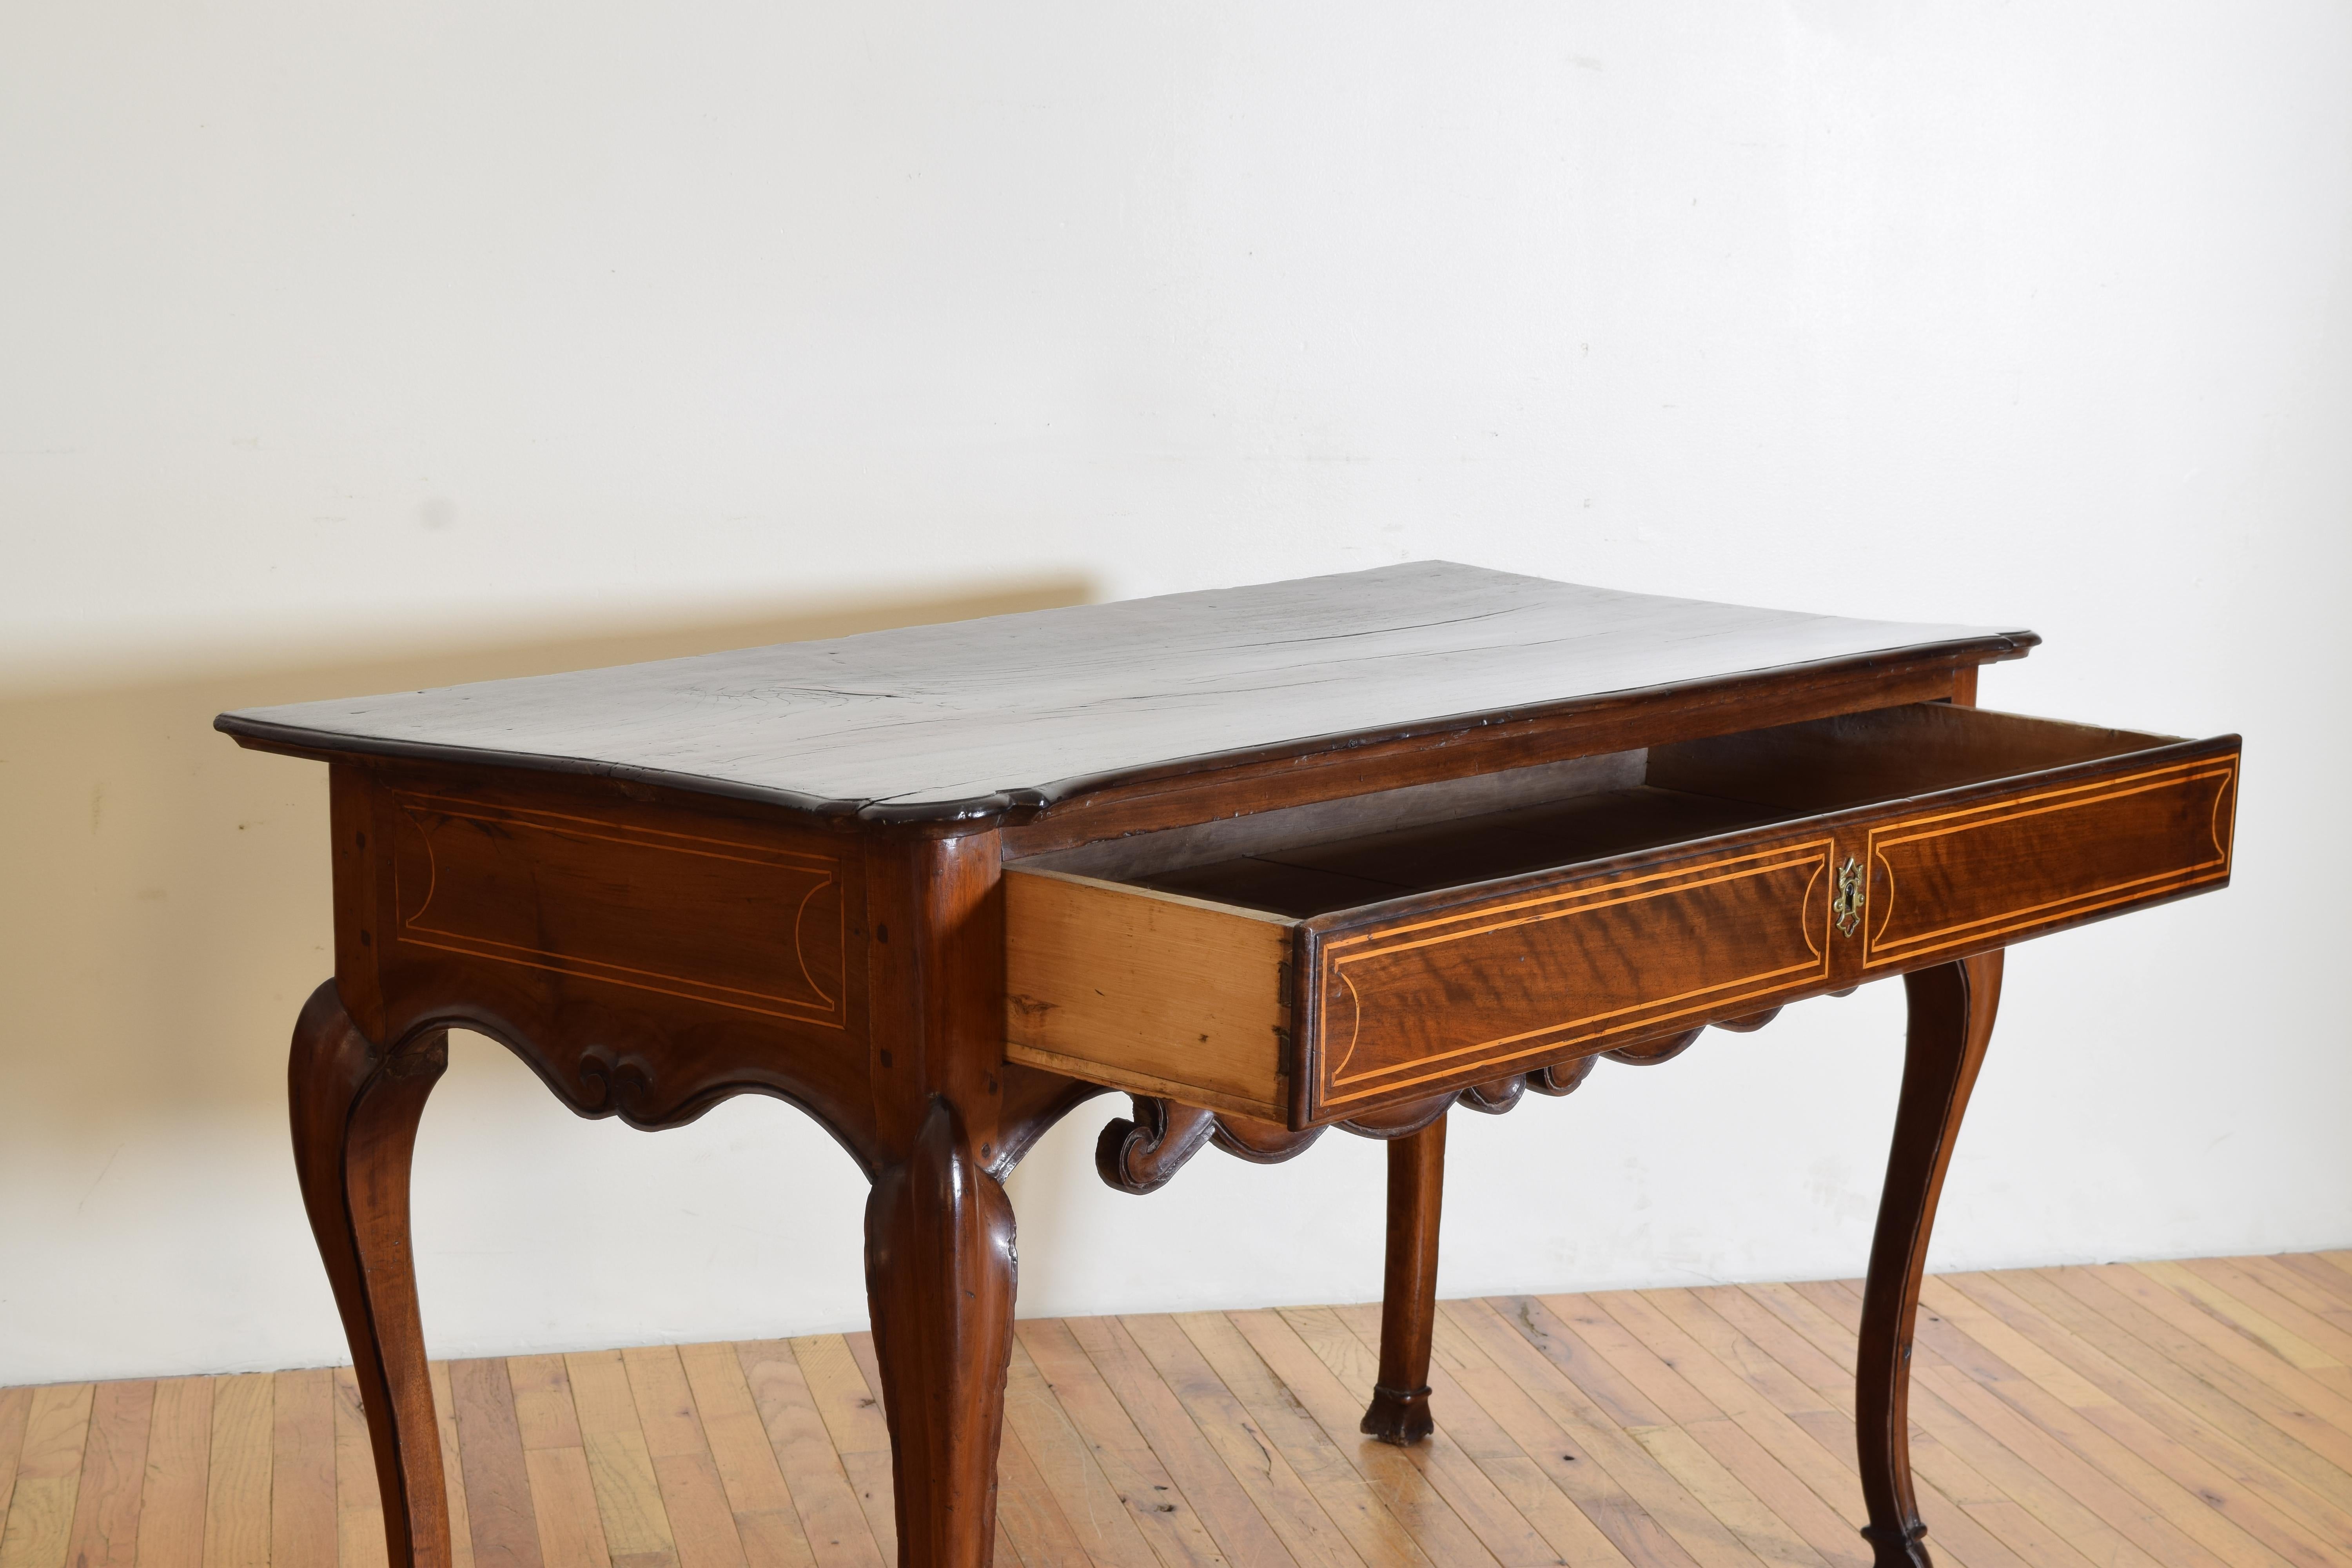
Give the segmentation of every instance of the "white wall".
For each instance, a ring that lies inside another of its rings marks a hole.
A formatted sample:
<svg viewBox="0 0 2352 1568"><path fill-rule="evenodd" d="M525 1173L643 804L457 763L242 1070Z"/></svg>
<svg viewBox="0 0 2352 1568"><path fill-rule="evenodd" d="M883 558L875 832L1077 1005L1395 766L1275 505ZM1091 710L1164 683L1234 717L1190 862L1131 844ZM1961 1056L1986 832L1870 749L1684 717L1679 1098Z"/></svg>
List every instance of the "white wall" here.
<svg viewBox="0 0 2352 1568"><path fill-rule="evenodd" d="M2352 372L2352 12L2336 4L1379 4L327 6L221 2L0 9L0 668L8 862L0 866L0 1382L324 1363L343 1353L292 1190L278 1097L285 1026L326 959L320 770L238 752L200 729L204 707L314 694L329 664L870 604L877 624L961 593L1119 597L1438 555L1612 586L1820 610L2034 626L2047 646L1986 678L1987 704L2180 732L2248 734L2239 877L2228 892L2021 948L1939 1226L1937 1268L2352 1244L2352 1051L2335 982L2343 963ZM500 1051L467 1041L426 1118L416 1177L424 1296L437 1353L810 1331L860 1321L859 1185L845 1157L780 1105L742 1100L659 1138L572 1121ZM1900 992L1882 984L1644 1072L1606 1066L1576 1099L1455 1128L1443 1287L1447 1293L1858 1272L1899 1068ZM1092 1184L1093 1110L1064 1125L1016 1178L1026 1312L1366 1298L1377 1291L1380 1148L1343 1138L1271 1172L1210 1155L1148 1201Z"/></svg>

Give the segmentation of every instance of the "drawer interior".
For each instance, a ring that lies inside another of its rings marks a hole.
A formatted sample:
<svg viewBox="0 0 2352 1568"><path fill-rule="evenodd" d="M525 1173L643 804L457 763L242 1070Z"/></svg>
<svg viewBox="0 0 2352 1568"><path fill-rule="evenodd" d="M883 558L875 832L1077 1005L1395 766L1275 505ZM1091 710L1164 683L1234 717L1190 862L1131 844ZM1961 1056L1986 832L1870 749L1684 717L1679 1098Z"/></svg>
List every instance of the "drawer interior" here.
<svg viewBox="0 0 2352 1568"><path fill-rule="evenodd" d="M1805 816L2124 754L2168 743L2170 738L1925 702L1535 768L1478 781L1475 796L1448 784L1276 811L1035 857L1021 863L1299 919L1417 893L1542 870Z"/></svg>

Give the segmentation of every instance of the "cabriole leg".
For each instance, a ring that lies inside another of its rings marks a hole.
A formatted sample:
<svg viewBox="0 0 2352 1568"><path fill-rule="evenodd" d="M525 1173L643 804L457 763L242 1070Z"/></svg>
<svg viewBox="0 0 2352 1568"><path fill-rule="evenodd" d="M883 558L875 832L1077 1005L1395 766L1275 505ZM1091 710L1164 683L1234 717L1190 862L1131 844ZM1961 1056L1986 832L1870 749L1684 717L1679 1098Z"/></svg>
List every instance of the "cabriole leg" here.
<svg viewBox="0 0 2352 1568"><path fill-rule="evenodd" d="M1388 1204L1389 1213L1378 1384L1360 1428L1364 1434L1401 1447L1416 1442L1433 1431L1428 1379L1433 1327L1446 1116L1441 1115L1423 1129L1389 1143Z"/></svg>
<svg viewBox="0 0 2352 1568"><path fill-rule="evenodd" d="M896 1472L896 1508L901 1568L987 1568L993 1544L998 1449L1011 1342L1015 1279L1014 1230L1010 1203L999 1183L974 1159L960 1118L945 1098L934 1100L904 1161L885 1170L874 1185L866 1212L866 1260L870 1310Z"/></svg>
<svg viewBox="0 0 2352 1568"><path fill-rule="evenodd" d="M388 1052L367 1038L345 1014L331 980L314 991L297 1023L289 1058L289 1090L294 1152L306 1209L332 1287L354 1363L373 1452L392 1568L449 1568L451 1541L438 1435L415 1287L410 1228L410 1173L416 1129L425 1103L446 1063L446 1033L432 1032Z"/></svg>
<svg viewBox="0 0 2352 1568"><path fill-rule="evenodd" d="M1990 1036L2000 988L2003 954L1993 952L1906 975L1909 1016L1906 1065L1893 1143L1864 1292L1857 1365L1856 1405L1858 1455L1869 1523L1863 1532L1874 1548L1874 1568L1932 1568L1914 1497L1907 1442L1907 1402L1914 1326L1925 1260L1936 1209L1958 1130Z"/></svg>

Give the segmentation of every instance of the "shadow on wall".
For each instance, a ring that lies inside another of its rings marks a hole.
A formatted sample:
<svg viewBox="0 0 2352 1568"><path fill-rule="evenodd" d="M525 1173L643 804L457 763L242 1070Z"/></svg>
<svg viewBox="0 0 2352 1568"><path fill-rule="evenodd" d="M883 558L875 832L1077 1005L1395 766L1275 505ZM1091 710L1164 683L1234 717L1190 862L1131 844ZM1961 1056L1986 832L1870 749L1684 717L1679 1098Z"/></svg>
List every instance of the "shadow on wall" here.
<svg viewBox="0 0 2352 1568"><path fill-rule="evenodd" d="M373 658L0 702L0 1071L12 1123L65 1141L125 1122L282 1115L284 1047L301 1000L331 971L326 769L315 763L243 751L209 726L221 710L536 674L1078 604L1090 598L1090 582L1075 576L995 586L961 595L802 608L787 613Z"/></svg>

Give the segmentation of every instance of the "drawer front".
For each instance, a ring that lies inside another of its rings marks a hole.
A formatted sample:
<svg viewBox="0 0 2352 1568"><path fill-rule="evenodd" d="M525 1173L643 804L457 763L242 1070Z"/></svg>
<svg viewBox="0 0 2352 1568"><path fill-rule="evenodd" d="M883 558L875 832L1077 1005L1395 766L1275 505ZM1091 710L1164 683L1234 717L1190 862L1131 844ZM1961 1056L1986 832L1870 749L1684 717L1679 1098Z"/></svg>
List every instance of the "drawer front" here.
<svg viewBox="0 0 2352 1568"><path fill-rule="evenodd" d="M2219 886L2228 879L2238 751L2231 738L2128 749L2103 758L1876 801L1560 868L1342 910L1300 921L1061 871L1007 869L1008 1054L1014 1059L1139 1092L1304 1126L1352 1120L1390 1107L2019 942L2049 931ZM1966 741L2002 762L2060 749L2029 720L1972 721Z"/></svg>
<svg viewBox="0 0 2352 1568"><path fill-rule="evenodd" d="M1792 841L1509 894L1433 918L1405 920L1312 943L1316 1008L1307 1120L1344 1119L1354 1106L1437 1090L1448 1080L1477 1081L1705 1019L1771 1005L1776 998L1823 986L1832 980L1834 838L1818 831Z"/></svg>
<svg viewBox="0 0 2352 1568"><path fill-rule="evenodd" d="M2228 879L2238 758L2232 753L2057 787L2030 788L1997 799L1914 813L1867 830L1866 969L1883 972L2020 941L2053 926L2155 901Z"/></svg>
<svg viewBox="0 0 2352 1568"><path fill-rule="evenodd" d="M1774 831L1743 833L1717 849L1689 846L1581 873L1573 868L1458 895L1350 910L1305 922L1301 934L1307 1010L1292 1089L1295 1122L1338 1121L1395 1103L2025 940L2046 931L2219 886L2229 879L2238 757L2233 737L1834 812Z"/></svg>

